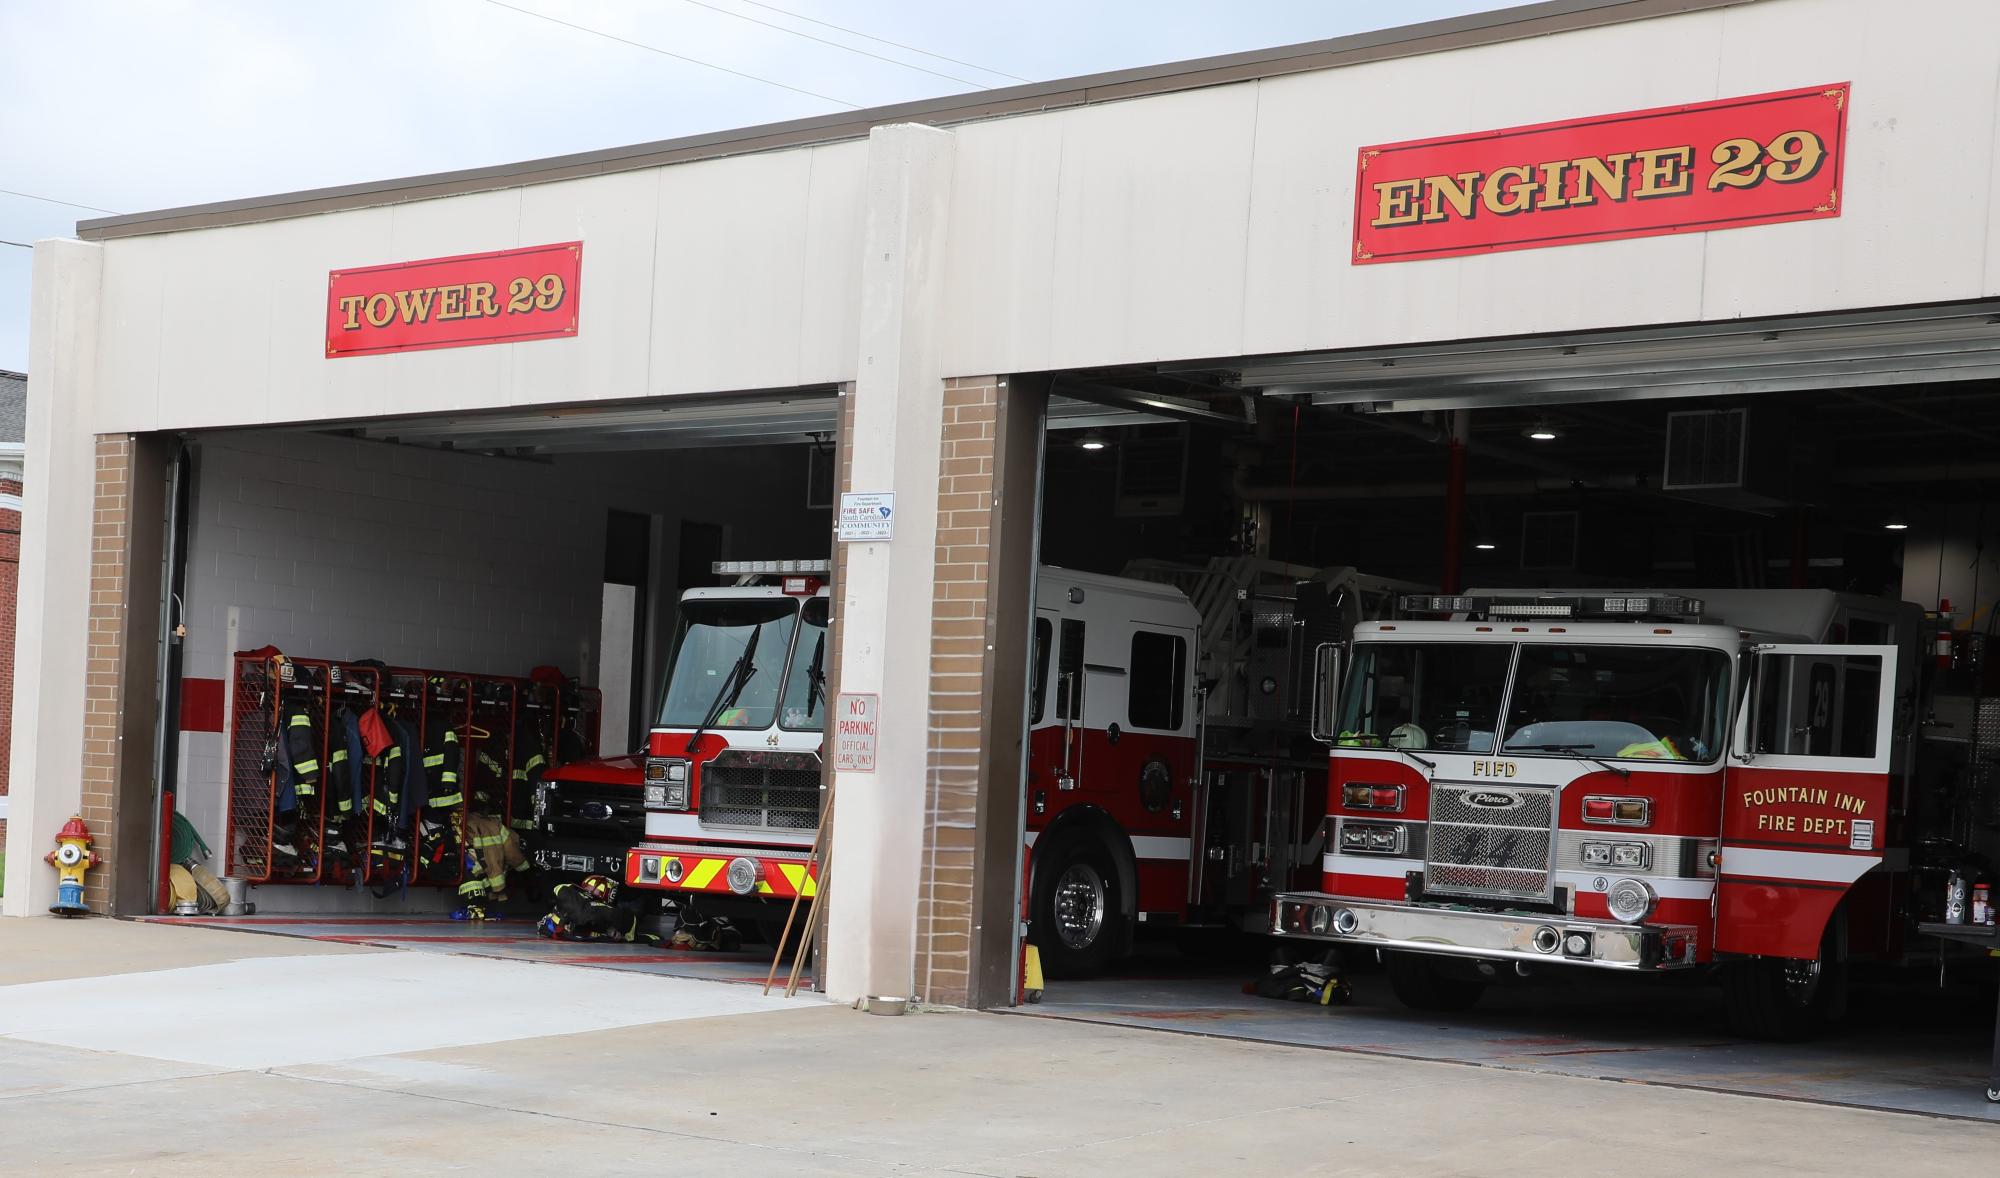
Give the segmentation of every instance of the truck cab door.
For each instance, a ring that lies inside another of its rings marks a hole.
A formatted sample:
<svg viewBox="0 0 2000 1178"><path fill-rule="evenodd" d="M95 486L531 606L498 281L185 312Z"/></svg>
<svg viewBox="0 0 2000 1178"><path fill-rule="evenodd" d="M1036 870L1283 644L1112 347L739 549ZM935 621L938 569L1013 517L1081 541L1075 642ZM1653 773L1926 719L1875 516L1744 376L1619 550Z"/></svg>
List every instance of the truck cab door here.
<svg viewBox="0 0 2000 1178"><path fill-rule="evenodd" d="M1717 951L1805 959L1818 955L1825 924L1850 887L1883 859L1894 718L1897 650L1896 646L1770 645L1754 647L1747 661L1745 695L1738 712L1726 773L1718 880L1716 947Z"/></svg>

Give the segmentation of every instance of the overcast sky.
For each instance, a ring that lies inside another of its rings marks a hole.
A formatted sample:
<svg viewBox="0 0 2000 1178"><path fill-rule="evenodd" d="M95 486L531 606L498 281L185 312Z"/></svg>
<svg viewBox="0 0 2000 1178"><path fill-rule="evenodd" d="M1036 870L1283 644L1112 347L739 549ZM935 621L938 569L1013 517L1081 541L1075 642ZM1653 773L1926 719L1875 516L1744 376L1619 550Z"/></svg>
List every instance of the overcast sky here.
<svg viewBox="0 0 2000 1178"><path fill-rule="evenodd" d="M838 111L970 90L1068 76L1322 38L1506 6L1496 0L1031 0L979 5L920 0L564 0L503 0L506 4L808 91L811 95L720 72L513 11L496 0L0 0L0 188L122 213L520 160ZM31 250L0 245L0 369L26 369ZM92 211L0 192L0 239L18 243L67 234ZM937 71L906 68L739 19L745 16ZM860 32L984 68L974 68L853 35Z"/></svg>

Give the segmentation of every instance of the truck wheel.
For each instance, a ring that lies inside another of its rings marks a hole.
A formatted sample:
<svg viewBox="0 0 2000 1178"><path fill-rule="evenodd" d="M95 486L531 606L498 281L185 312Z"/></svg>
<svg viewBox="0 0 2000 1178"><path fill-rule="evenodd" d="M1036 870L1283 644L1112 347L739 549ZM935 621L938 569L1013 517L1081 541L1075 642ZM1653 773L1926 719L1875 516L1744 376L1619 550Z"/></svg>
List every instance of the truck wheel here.
<svg viewBox="0 0 2000 1178"><path fill-rule="evenodd" d="M1450 976L1428 955L1402 952L1384 953L1384 959L1392 990L1399 1001L1410 1009L1429 1012L1456 1012L1468 1009L1476 1003L1486 986L1478 980Z"/></svg>
<svg viewBox="0 0 2000 1178"><path fill-rule="evenodd" d="M1845 965L1825 961L1823 957L1808 961L1762 958L1729 963L1722 973L1726 1016L1732 1033L1747 1039L1787 1042L1813 1037L1837 1017L1837 997L1845 978Z"/></svg>
<svg viewBox="0 0 2000 1178"><path fill-rule="evenodd" d="M1032 940L1039 947L1044 974L1051 978L1082 978L1096 975L1107 965L1124 938L1124 922L1116 868L1110 854L1095 840L1083 837L1049 849L1055 853L1037 865L1030 926Z"/></svg>
<svg viewBox="0 0 2000 1178"><path fill-rule="evenodd" d="M785 921L781 919L760 918L754 923L760 940L774 951L780 950L780 941L785 931ZM799 916L793 922L790 934L782 948L783 957L788 960L794 956L803 938L806 909L802 907Z"/></svg>
<svg viewBox="0 0 2000 1178"><path fill-rule="evenodd" d="M1839 934L1834 920L1830 921L1818 956L1810 960L1759 958L1729 962L1721 972L1726 1013L1731 1031L1742 1038L1786 1042L1808 1039L1844 1015L1847 995L1847 967L1835 950Z"/></svg>

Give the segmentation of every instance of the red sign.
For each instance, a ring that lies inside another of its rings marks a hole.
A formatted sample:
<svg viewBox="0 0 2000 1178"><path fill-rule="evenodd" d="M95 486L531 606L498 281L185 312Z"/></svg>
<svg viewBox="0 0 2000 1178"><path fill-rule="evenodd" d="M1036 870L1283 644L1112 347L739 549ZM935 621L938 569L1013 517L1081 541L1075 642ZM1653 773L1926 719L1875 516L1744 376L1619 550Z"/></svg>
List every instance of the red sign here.
<svg viewBox="0 0 2000 1178"><path fill-rule="evenodd" d="M1706 231L1839 215L1848 83L1703 103L1363 148L1359 153L1353 263L1362 264L1425 259L1671 233Z"/></svg>
<svg viewBox="0 0 2000 1178"><path fill-rule="evenodd" d="M578 328L581 241L330 272L327 306L326 351L328 358L575 336Z"/></svg>

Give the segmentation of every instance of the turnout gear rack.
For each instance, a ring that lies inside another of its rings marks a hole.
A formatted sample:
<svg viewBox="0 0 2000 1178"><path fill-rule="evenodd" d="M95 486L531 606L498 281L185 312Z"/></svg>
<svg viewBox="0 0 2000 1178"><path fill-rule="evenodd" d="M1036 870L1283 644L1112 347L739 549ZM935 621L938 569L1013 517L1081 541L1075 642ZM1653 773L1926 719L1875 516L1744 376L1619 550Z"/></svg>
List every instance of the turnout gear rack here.
<svg viewBox="0 0 2000 1178"><path fill-rule="evenodd" d="M466 826L475 812L519 833L532 827L535 786L553 763L596 756L601 695L567 680L501 676L289 657L269 649L239 653L233 658L225 845L228 874L253 883L387 887L426 886L463 892L475 880L481 892L504 893L504 882L493 880Z"/></svg>

